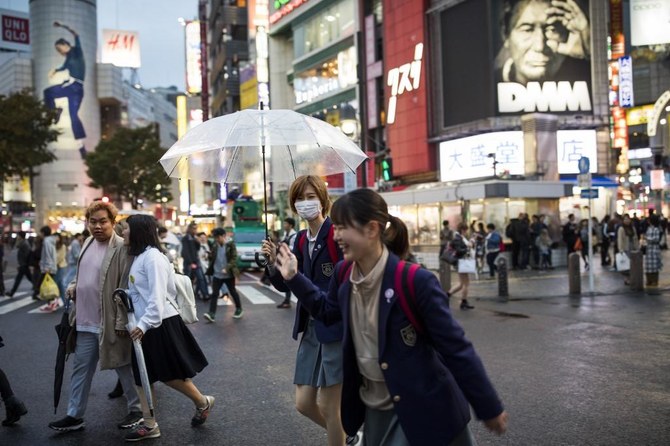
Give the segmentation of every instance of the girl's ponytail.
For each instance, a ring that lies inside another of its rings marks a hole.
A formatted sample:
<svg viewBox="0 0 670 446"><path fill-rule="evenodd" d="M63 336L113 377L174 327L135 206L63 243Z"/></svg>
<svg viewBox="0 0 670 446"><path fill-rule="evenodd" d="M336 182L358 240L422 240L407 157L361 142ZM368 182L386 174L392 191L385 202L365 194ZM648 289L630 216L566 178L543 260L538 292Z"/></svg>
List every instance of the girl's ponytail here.
<svg viewBox="0 0 670 446"><path fill-rule="evenodd" d="M389 219L385 230L382 235L382 239L384 243L390 251L399 257L404 260L407 259L410 253L410 247L409 243L408 230L403 221L393 215L389 215Z"/></svg>

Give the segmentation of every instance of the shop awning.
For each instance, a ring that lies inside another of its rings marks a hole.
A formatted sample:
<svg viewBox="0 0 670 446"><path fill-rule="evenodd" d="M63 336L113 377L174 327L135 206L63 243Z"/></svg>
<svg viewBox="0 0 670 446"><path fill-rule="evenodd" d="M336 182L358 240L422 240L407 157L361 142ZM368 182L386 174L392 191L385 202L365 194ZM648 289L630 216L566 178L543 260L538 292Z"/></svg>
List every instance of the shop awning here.
<svg viewBox="0 0 670 446"><path fill-rule="evenodd" d="M619 185L616 181L605 176L592 175L592 183L593 187L597 187L614 188L618 187ZM578 182L577 175L561 175L560 181L566 183L571 183L577 185Z"/></svg>

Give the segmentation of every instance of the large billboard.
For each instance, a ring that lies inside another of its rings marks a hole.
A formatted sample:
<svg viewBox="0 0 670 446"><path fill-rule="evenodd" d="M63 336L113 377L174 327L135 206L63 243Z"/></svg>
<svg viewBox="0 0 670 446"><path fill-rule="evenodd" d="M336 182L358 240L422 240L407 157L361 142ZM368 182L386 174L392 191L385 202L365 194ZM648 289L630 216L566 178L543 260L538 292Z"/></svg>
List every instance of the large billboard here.
<svg viewBox="0 0 670 446"><path fill-rule="evenodd" d="M630 10L631 44L634 46L639 46L654 45L670 43L670 1L666 0L630 0Z"/></svg>
<svg viewBox="0 0 670 446"><path fill-rule="evenodd" d="M491 3L494 16L494 23L498 23L498 33L494 33L496 101L498 114L541 112L561 113L566 112L588 112L592 111L591 96L591 28L588 0L553 1L549 0L505 0Z"/></svg>
<svg viewBox="0 0 670 446"><path fill-rule="evenodd" d="M139 35L137 32L111 29L102 29L101 62L112 64L118 67L137 68L141 66L140 46Z"/></svg>
<svg viewBox="0 0 670 446"><path fill-rule="evenodd" d="M0 9L0 49L4 49L14 51L30 51L30 34L28 14L22 12L4 9Z"/></svg>

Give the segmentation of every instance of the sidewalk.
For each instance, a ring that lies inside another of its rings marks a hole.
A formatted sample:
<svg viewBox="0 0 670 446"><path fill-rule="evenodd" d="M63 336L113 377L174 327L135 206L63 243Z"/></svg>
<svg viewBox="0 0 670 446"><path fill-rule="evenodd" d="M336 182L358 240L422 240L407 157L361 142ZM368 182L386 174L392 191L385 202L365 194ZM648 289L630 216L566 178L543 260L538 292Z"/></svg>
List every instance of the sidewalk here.
<svg viewBox="0 0 670 446"><path fill-rule="evenodd" d="M570 296L567 268L563 267L547 271L530 270L520 271L509 271L509 280L508 287L510 300L518 300L537 299L553 297L566 297ZM630 287L624 284L624 278L622 274L600 265L600 258L598 254L594 258L594 295L608 295L637 293L630 290ZM468 299L479 300L498 299L498 277L493 280L488 278L488 272L476 279L472 274ZM670 250L662 251L664 268L659 277L658 292L670 292L670 274L665 273L670 267ZM581 286L582 295L589 295L589 278L588 271L584 271L584 265L582 261ZM452 271L451 278L452 287L458 283L458 275Z"/></svg>

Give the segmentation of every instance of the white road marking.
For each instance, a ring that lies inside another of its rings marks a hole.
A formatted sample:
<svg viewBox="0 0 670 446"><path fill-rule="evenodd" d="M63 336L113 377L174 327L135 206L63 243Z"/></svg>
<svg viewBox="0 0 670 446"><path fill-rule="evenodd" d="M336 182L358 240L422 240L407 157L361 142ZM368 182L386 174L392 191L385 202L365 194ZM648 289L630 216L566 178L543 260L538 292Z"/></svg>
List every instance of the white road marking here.
<svg viewBox="0 0 670 446"><path fill-rule="evenodd" d="M4 305L0 306L0 315L8 313L15 310L23 307L29 305L34 302L31 295L23 298L19 300L13 301ZM26 293L29 294L31 293Z"/></svg>
<svg viewBox="0 0 670 446"><path fill-rule="evenodd" d="M276 302L269 298L252 286L240 286L236 289L242 294L253 304L273 304Z"/></svg>

